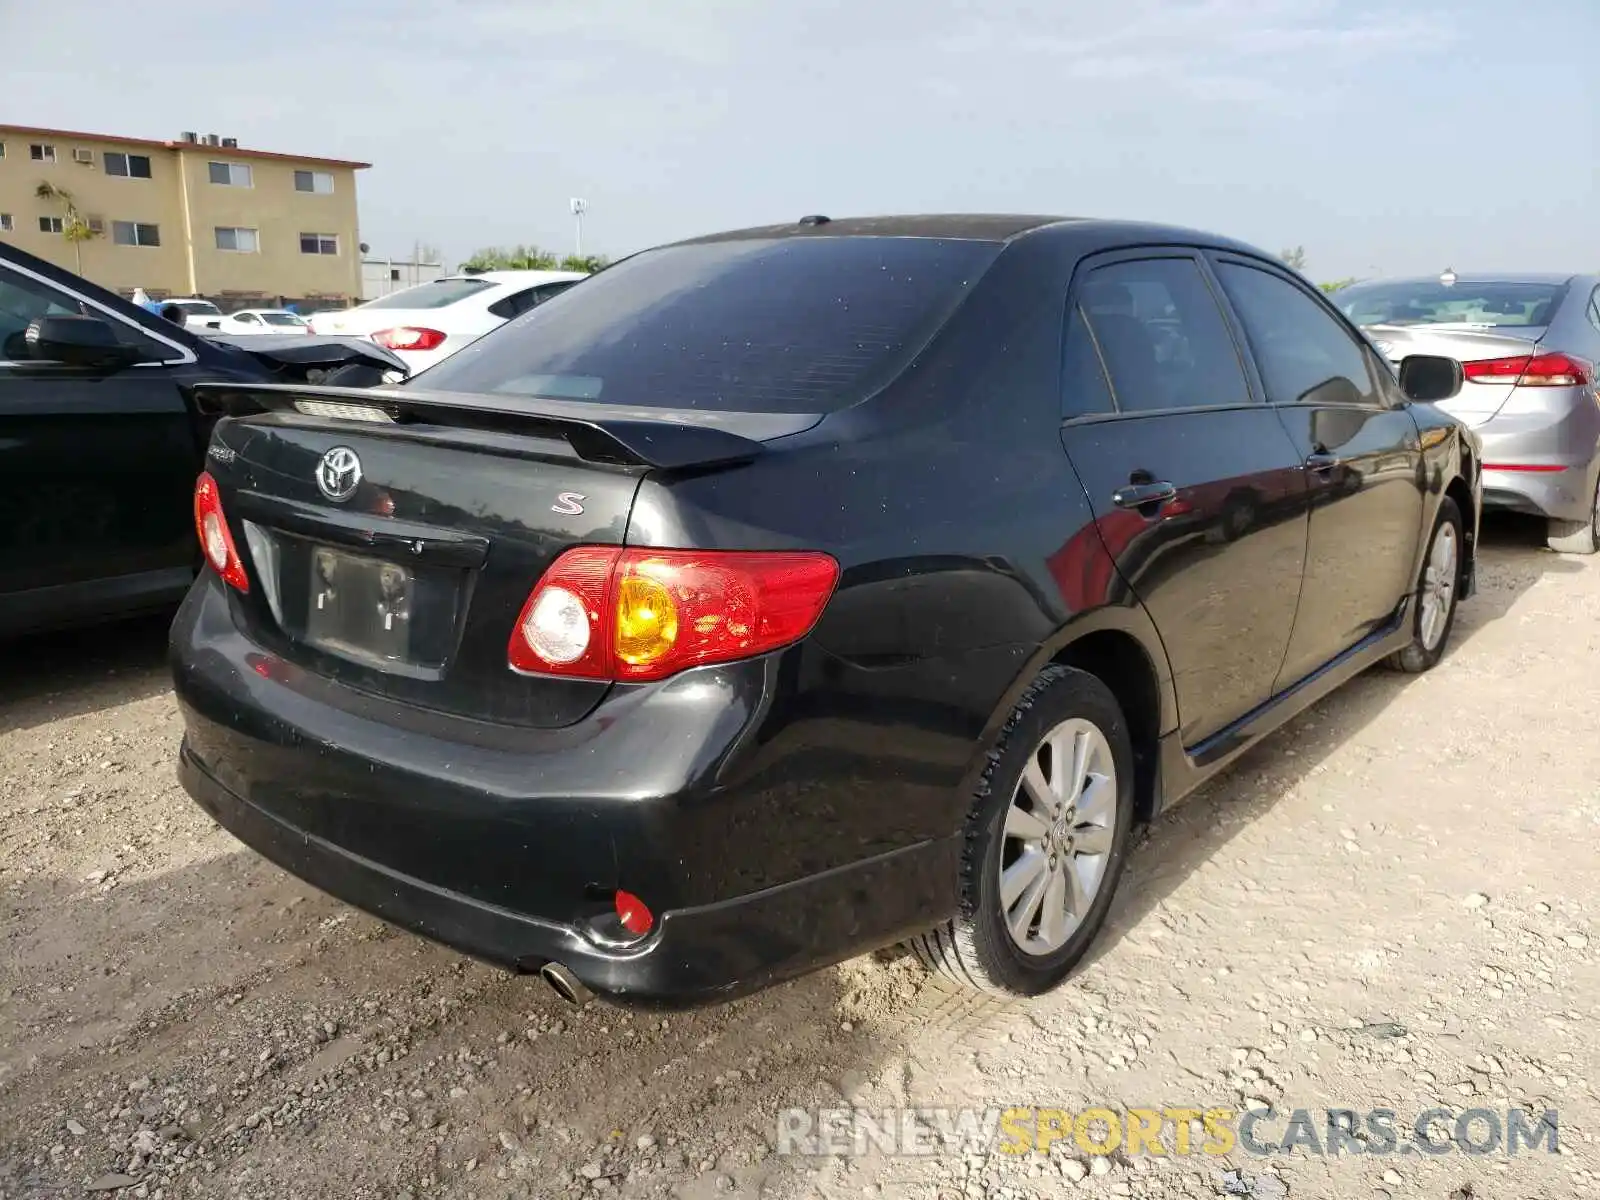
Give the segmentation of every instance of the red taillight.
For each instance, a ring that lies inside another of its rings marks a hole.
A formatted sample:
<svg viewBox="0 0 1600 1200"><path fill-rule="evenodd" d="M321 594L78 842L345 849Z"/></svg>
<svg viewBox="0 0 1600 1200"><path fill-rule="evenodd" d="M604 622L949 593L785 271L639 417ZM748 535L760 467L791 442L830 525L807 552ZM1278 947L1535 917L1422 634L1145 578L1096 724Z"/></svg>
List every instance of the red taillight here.
<svg viewBox="0 0 1600 1200"><path fill-rule="evenodd" d="M568 550L553 563L525 602L507 648L509 666L523 672L620 681L656 681L691 667L757 656L799 641L812 629L837 584L839 568L833 557L819 553L623 549L588 545Z"/></svg>
<svg viewBox="0 0 1600 1200"><path fill-rule="evenodd" d="M375 332L369 335L376 344L392 350L423 351L435 349L446 340L447 334L438 330L416 327L398 327Z"/></svg>
<svg viewBox="0 0 1600 1200"><path fill-rule="evenodd" d="M615 910L621 924L629 932L641 936L649 932L653 924L653 915L641 899L627 891L619 890L615 893Z"/></svg>
<svg viewBox="0 0 1600 1200"><path fill-rule="evenodd" d="M1543 354L1466 362L1462 364L1464 378L1469 382L1527 387L1584 386L1594 380L1594 366L1585 360L1560 353Z"/></svg>
<svg viewBox="0 0 1600 1200"><path fill-rule="evenodd" d="M244 593L249 591L248 577L231 535L222 507L216 481L207 473L202 473L197 480L194 498L194 511L197 533L205 558L226 583Z"/></svg>

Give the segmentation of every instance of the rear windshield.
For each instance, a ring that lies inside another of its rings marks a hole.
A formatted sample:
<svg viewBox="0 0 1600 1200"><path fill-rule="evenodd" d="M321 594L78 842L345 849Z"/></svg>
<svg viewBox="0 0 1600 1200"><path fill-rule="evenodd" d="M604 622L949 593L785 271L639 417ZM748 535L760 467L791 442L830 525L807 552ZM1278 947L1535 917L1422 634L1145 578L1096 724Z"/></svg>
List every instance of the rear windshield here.
<svg viewBox="0 0 1600 1200"><path fill-rule="evenodd" d="M1486 328L1546 327L1566 288L1561 284L1504 282L1457 282L1448 286L1438 282L1417 283L1378 283L1352 286L1333 293L1332 300L1356 325L1450 325Z"/></svg>
<svg viewBox="0 0 1600 1200"><path fill-rule="evenodd" d="M366 303L360 307L367 309L435 309L448 306L479 292L496 286L492 281L481 279L445 279L418 285Z"/></svg>
<svg viewBox="0 0 1600 1200"><path fill-rule="evenodd" d="M627 259L539 306L417 377L422 387L715 411L815 413L847 407L880 386L936 331L999 253L1002 244L982 241L879 237L803 237L788 239L726 241L661 248Z"/></svg>

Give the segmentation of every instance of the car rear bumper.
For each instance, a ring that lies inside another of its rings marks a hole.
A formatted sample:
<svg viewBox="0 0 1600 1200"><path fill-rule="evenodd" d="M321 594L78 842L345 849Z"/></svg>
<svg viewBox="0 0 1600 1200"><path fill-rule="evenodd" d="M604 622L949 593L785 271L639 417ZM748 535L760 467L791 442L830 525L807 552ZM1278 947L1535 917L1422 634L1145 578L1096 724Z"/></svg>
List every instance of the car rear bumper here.
<svg viewBox="0 0 1600 1200"><path fill-rule="evenodd" d="M1600 407L1585 396L1568 407L1542 412L1500 414L1474 429L1482 445L1484 503L1486 507L1508 509L1556 519L1582 521L1590 517L1595 497L1600 455Z"/></svg>
<svg viewBox="0 0 1600 1200"><path fill-rule="evenodd" d="M233 626L222 585L208 573L194 586L172 630L173 676L186 727L179 777L197 803L247 845L314 886L391 923L518 972L558 962L595 993L634 1003L691 1004L724 1000L908 936L954 911L960 837L907 839L897 846L861 844L846 858L837 847L842 814L821 777L769 786L739 764L777 689L775 659L704 669L610 700L574 726L546 731L450 720L358 694L264 654ZM611 898L619 887L640 896L656 916L647 936L632 940L615 922Z"/></svg>

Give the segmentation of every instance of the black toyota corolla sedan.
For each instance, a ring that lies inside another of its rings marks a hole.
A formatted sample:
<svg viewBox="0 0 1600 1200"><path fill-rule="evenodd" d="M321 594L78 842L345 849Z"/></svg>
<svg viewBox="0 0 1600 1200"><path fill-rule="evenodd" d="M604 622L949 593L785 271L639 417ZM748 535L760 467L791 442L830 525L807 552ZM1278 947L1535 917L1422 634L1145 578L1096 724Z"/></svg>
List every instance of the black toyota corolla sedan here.
<svg viewBox="0 0 1600 1200"><path fill-rule="evenodd" d="M1438 662L1472 581L1481 489L1473 435L1434 406L1462 385L1454 360L1415 356L1392 368L1314 287L1251 247L1201 233L1137 224L1014 215L799 220L640 252L400 386L374 390L221 384L200 389L221 412L194 499L207 570L190 592L172 632L172 662L186 726L180 775L195 800L246 843L311 883L399 926L548 981L567 997L678 1005L728 998L901 939L962 984L1033 995L1064 980L1104 922L1136 822L1150 820L1290 717L1373 663L1419 673Z"/></svg>

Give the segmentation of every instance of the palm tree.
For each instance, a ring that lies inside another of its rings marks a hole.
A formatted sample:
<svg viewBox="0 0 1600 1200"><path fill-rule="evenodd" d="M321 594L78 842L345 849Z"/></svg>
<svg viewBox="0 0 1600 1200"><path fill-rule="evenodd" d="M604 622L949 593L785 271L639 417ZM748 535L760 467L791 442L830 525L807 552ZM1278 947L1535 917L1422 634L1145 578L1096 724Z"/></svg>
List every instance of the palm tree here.
<svg viewBox="0 0 1600 1200"><path fill-rule="evenodd" d="M83 243L101 235L102 231L92 227L79 211L71 193L48 182L40 182L35 189L36 198L61 205L63 212L63 236L74 249L76 273L82 274L81 248Z"/></svg>

